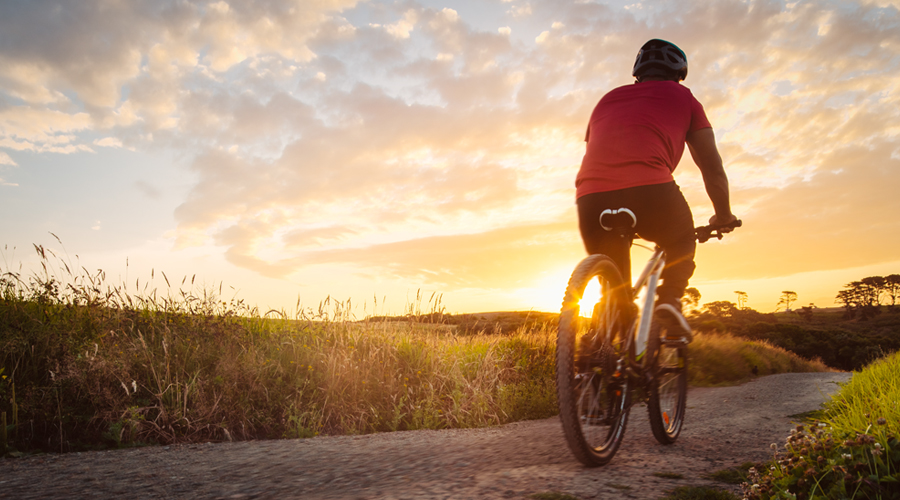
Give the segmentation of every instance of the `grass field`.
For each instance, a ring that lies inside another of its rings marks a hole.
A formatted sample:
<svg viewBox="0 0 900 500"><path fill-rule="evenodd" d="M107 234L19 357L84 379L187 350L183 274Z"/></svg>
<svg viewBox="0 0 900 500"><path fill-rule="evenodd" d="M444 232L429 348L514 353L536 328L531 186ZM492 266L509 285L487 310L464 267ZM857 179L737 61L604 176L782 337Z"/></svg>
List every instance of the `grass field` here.
<svg viewBox="0 0 900 500"><path fill-rule="evenodd" d="M63 451L180 442L306 437L322 434L346 434L415 429L486 426L556 415L554 370L555 326L544 316L514 328L472 328L472 320L461 324L424 323L442 309L435 299L411 305L410 315L398 322L353 317L348 304L326 300L316 309L289 314L273 311L263 314L239 301L223 301L216 292L193 287L189 279L159 295L156 290L129 293L124 285L107 286L102 273L72 272L66 264L51 266L46 254L42 273L25 277L8 271L0 275L0 416L6 415L6 449ZM821 363L807 361L763 342L742 340L726 335L699 336L691 347L691 381L702 385L736 383L750 378L755 365L759 374L827 370Z"/></svg>

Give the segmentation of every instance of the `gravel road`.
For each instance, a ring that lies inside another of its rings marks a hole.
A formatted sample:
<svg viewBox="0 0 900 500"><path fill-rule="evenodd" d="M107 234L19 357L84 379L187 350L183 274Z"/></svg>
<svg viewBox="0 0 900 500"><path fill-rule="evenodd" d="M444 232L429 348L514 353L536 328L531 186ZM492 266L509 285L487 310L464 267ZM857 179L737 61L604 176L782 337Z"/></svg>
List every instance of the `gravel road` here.
<svg viewBox="0 0 900 500"><path fill-rule="evenodd" d="M791 427L790 415L817 409L839 385L850 378L850 373L804 373L766 376L736 387L690 389L685 427L676 445L660 446L652 436L644 407L634 407L623 446L609 465L588 470L576 462L568 450L557 418L516 423L494 428L433 431L413 431L357 436L316 437L311 439L198 444L83 453L0 460L0 498L176 498L229 499L262 498L347 499L405 499L528 498L530 494L552 491L568 493L582 499L657 499L679 485L723 485L703 478L707 473L746 462L767 459L771 442L783 442ZM660 478L655 473L679 473L683 479Z"/></svg>

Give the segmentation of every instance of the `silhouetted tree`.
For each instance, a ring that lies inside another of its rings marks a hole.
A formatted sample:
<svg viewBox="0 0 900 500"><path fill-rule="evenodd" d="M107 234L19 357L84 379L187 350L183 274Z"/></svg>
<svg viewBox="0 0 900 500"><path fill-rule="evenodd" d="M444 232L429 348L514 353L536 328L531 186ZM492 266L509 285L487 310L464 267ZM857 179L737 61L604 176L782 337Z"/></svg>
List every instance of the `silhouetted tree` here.
<svg viewBox="0 0 900 500"><path fill-rule="evenodd" d="M816 307L813 303L810 303L809 306L803 306L798 309L797 314L806 321L808 322L812 321L813 311Z"/></svg>
<svg viewBox="0 0 900 500"><path fill-rule="evenodd" d="M893 308L896 304L896 300L898 295L900 295L900 274L892 274L885 277L885 292L887 296L891 298L891 307Z"/></svg>
<svg viewBox="0 0 900 500"><path fill-rule="evenodd" d="M701 295L698 289L694 287L690 287L685 290L685 293L682 299L683 306L688 306L689 309L696 309L699 305Z"/></svg>
<svg viewBox="0 0 900 500"><path fill-rule="evenodd" d="M797 300L797 293L793 291L783 291L780 299L776 306L776 312L780 307L780 306L784 305L787 312L791 312L791 304Z"/></svg>
<svg viewBox="0 0 900 500"><path fill-rule="evenodd" d="M712 315L718 318L730 318L738 312L738 309L733 302L725 301L717 301L704 304L704 309Z"/></svg>
<svg viewBox="0 0 900 500"><path fill-rule="evenodd" d="M863 278L861 281L868 289L871 299L870 303L867 305L879 305L881 301L881 295L885 292L886 278L879 276L870 276L872 277Z"/></svg>
<svg viewBox="0 0 900 500"><path fill-rule="evenodd" d="M860 320L865 320L875 315L880 313L879 304L879 296L884 285L885 279L881 277L869 277L859 281L854 281L845 285L845 289L840 291L836 297L836 302L841 303L846 310L845 316L848 320L858 316Z"/></svg>
<svg viewBox="0 0 900 500"><path fill-rule="evenodd" d="M852 289L846 289L839 291L835 299L835 302L840 303L845 310L844 317L847 319L852 319L855 317L857 305L856 295Z"/></svg>
<svg viewBox="0 0 900 500"><path fill-rule="evenodd" d="M737 294L737 305L738 309L745 309L748 298L748 293L741 291L734 291L735 294Z"/></svg>

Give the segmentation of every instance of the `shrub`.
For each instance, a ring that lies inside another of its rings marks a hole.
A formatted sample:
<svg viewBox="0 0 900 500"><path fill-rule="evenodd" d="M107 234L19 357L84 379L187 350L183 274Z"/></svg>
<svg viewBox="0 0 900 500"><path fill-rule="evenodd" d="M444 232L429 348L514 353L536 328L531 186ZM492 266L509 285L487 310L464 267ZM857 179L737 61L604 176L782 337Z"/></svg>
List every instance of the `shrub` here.
<svg viewBox="0 0 900 500"><path fill-rule="evenodd" d="M773 459L764 470L751 470L749 481L743 485L745 497L755 500L794 498L799 499L843 499L847 498L876 499L900 498L900 407L897 403L900 398L900 355L893 355L876 362L854 376L826 405L825 419L813 424L801 424L793 429L782 451L775 443Z"/></svg>

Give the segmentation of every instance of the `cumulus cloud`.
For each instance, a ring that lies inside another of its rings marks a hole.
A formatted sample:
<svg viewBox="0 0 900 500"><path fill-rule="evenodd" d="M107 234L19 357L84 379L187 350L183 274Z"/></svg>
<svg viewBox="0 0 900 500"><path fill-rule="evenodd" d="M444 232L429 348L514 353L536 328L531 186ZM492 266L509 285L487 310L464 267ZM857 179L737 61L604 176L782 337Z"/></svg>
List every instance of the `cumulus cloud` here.
<svg viewBox="0 0 900 500"><path fill-rule="evenodd" d="M0 165L17 166L17 164L8 154L8 153L0 151Z"/></svg>
<svg viewBox="0 0 900 500"><path fill-rule="evenodd" d="M738 278L856 265L888 258L888 251L863 244L867 227L877 228L887 241L899 232L892 221L897 208L886 188L897 185L900 124L900 14L891 2L678 1L622 9L601 3L511 0L502 4L504 27L484 28L461 9L432 8L414 1L395 4L372 2L358 8L355 0L323 0L315 2L143 2L15 3L0 21L0 97L0 150L66 153L100 147L169 147L186 156L197 182L176 211L178 245L218 244L232 264L280 278L314 264L346 263L451 287L516 286L522 268L546 266L552 258L572 260L581 252L572 212L573 182L583 151L584 126L595 103L609 88L630 83L634 53L646 39L659 37L677 42L691 58L687 85L703 103L714 126L732 180L734 203L748 224L730 243L709 254L710 268ZM687 160L677 177L700 217L709 209L700 178ZM769 256L779 242L787 242L782 254ZM137 187L150 197L155 193L149 184Z"/></svg>
<svg viewBox="0 0 900 500"><path fill-rule="evenodd" d="M54 119L35 121L32 127L45 136L76 121L84 128L143 126L143 134L179 129L184 102L196 93L205 94L211 86L227 81L226 73L242 63L249 66L270 56L302 64L316 58L307 42L344 9L355 6L357 0L324 0L316 2L276 2L254 3L151 1L112 3L97 0L74 3L40 2L20 2L8 5L0 22L0 63L5 69L0 78L0 91L13 103L5 114L55 113ZM43 151L42 144L12 138L22 137L5 116L0 118L0 146ZM82 144L73 144L71 150L83 150Z"/></svg>
<svg viewBox="0 0 900 500"><path fill-rule="evenodd" d="M452 9L414 11L436 54L424 59L408 53L416 37L401 45L385 40L380 43L405 56L388 63L394 75L412 80L418 94L403 86L355 84L324 90L296 140L287 143L278 159L200 157L195 165L204 180L177 213L183 229L213 235L217 242L228 247L231 261L269 274L289 273L309 264L357 259L401 274L402 262L417 262L414 272L450 287L484 283L458 265L455 278L441 273L441 259L426 246L434 241L465 253L476 238L462 235L474 219L491 234L510 222L509 211L521 210L523 219L537 221L542 217L527 210L548 186L557 186L549 210L556 217L571 206L571 181L580 159L579 142L590 107L612 84L627 83L634 49L654 34L647 20L597 4L577 4L558 11L534 47L514 47L503 34L477 31ZM893 52L884 48L896 38L890 22L867 26L865 7L825 16L826 9L802 4L784 9L774 4L721 1L689 8L688 14L712 28L709 34L674 24L665 36L678 41L692 54L690 85L703 102L718 131L735 187L735 204L746 210L748 222L773 220L770 208L777 195L822 181L846 148L872 144L896 123L896 85L891 68ZM702 214L706 203L697 174L686 176L689 196ZM850 61L853 51L868 51L879 63ZM532 159L557 161L557 167L528 168ZM847 264L825 256L810 261L819 266ZM300 253L305 244L326 247L318 254ZM745 258L747 273L760 272L759 264ZM746 235L772 234L767 230L747 229ZM882 162L892 154L885 145L879 152ZM795 266L785 265L770 272L796 271ZM835 82L819 77L822 71L835 75ZM570 153L560 160L552 157L562 149ZM322 220L342 229L321 228ZM828 196L807 203L826 203ZM821 231L822 225L801 230ZM826 18L829 30L819 29Z"/></svg>

